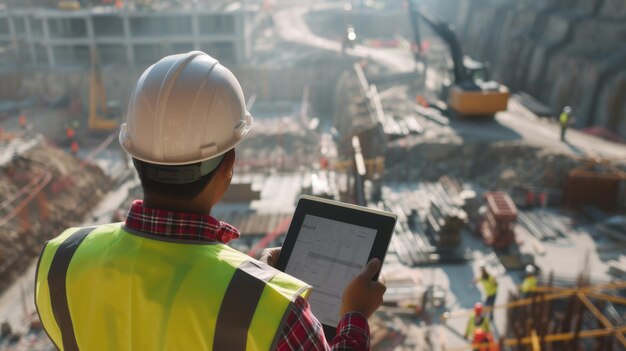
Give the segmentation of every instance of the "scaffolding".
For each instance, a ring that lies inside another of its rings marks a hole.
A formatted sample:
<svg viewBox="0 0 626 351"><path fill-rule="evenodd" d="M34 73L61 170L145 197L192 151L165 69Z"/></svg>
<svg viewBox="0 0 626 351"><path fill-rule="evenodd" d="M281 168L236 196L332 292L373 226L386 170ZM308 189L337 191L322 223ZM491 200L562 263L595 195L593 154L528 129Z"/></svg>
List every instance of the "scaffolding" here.
<svg viewBox="0 0 626 351"><path fill-rule="evenodd" d="M499 342L501 350L522 351L541 351L596 350L609 351L626 349L626 326L622 315L626 308L626 298L622 296L626 289L626 280L605 284L590 284L585 275L580 274L574 287L561 287L553 286L554 277L551 273L546 286L538 286L531 297L521 297L516 294L510 294L508 303L494 306L493 309L507 309L507 327ZM472 311L458 311L445 314L442 319L463 318L469 317ZM446 348L446 351L472 350L475 344L462 347ZM492 309L486 307L485 313Z"/></svg>

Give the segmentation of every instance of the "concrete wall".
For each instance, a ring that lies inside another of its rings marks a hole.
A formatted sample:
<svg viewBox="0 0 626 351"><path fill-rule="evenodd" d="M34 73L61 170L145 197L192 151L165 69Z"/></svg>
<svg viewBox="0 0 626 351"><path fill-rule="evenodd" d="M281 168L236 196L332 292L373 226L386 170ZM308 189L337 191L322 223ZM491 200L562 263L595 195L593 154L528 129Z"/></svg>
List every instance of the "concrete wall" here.
<svg viewBox="0 0 626 351"><path fill-rule="evenodd" d="M323 54L318 56L312 55L307 62L300 62L290 67L275 67L239 66L230 68L241 83L246 99L255 94L260 99L300 100L305 86L309 86L309 99L313 113L331 117L336 85L342 71L350 68L353 62L349 59L337 57L331 54ZM58 72L29 72L21 74L21 88L19 97L38 97L46 101L54 101L61 97L68 95L72 97L79 96L83 102L83 106L87 109L90 78L88 70L74 70ZM145 67L135 70L106 65L102 70L102 75L108 99L119 101L125 111L133 85Z"/></svg>

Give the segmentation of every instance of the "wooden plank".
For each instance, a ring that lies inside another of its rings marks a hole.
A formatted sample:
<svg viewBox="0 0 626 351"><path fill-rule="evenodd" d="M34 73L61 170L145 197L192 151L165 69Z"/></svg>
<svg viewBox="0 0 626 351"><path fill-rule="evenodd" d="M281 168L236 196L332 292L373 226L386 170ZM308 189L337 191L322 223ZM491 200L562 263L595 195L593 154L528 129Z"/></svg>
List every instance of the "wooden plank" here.
<svg viewBox="0 0 626 351"><path fill-rule="evenodd" d="M613 330L615 328L608 319L601 312L588 298L583 292L579 292L577 295L579 298L601 323L605 326L605 328ZM625 338L622 332L616 333L616 338L621 342L624 347L626 347L626 336Z"/></svg>
<svg viewBox="0 0 626 351"><path fill-rule="evenodd" d="M593 292L589 292L585 294L590 297L608 301L619 304L626 305L626 298L611 295Z"/></svg>

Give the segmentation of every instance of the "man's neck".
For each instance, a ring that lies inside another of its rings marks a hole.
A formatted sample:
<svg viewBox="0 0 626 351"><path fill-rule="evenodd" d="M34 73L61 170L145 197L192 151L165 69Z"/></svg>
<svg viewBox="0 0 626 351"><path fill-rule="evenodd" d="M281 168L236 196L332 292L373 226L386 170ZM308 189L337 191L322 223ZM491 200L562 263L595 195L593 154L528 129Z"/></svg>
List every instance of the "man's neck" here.
<svg viewBox="0 0 626 351"><path fill-rule="evenodd" d="M166 197L155 194L145 194L144 199L144 205L149 208L168 210L178 212L196 213L210 215L212 207L211 202L203 200L201 196L194 199L181 199Z"/></svg>

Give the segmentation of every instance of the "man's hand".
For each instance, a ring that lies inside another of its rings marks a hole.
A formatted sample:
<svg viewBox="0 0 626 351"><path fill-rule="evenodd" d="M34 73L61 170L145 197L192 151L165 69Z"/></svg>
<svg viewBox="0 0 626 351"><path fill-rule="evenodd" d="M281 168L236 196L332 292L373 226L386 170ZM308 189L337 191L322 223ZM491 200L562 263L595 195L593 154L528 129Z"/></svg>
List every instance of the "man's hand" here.
<svg viewBox="0 0 626 351"><path fill-rule="evenodd" d="M349 312L358 312L369 318L383 302L383 295L386 290L385 285L379 281L372 281L372 279L380 269L381 263L378 258L374 258L369 262L361 273L354 278L347 286L343 293L341 311L342 316Z"/></svg>
<svg viewBox="0 0 626 351"><path fill-rule="evenodd" d="M270 266L275 268L281 251L281 247L276 247L274 248L268 248L263 250L258 260L269 265Z"/></svg>

